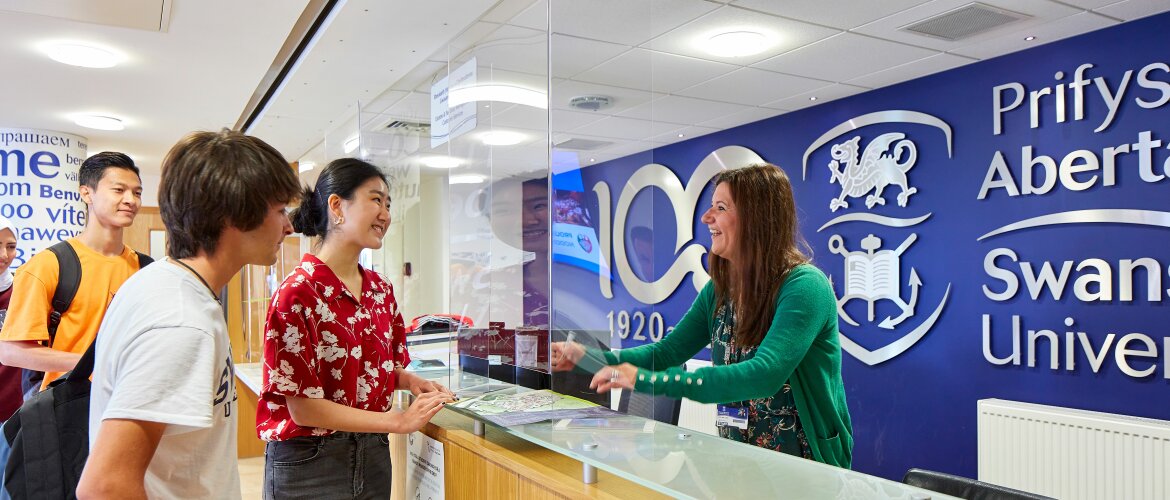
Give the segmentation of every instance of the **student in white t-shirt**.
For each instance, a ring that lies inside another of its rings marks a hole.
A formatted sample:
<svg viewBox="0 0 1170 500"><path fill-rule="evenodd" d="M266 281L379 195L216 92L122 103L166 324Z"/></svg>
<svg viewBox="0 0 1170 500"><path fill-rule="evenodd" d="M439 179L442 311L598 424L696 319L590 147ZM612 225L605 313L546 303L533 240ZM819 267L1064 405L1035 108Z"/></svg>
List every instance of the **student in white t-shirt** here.
<svg viewBox="0 0 1170 500"><path fill-rule="evenodd" d="M219 292L244 264L273 265L282 240L293 232L284 207L299 194L299 183L285 159L272 147L258 139L225 129L219 133L199 132L188 135L172 148L163 163L159 195L160 212L167 230L169 258L146 267L126 281L113 300L98 331L90 415L90 454L77 489L78 498L204 498L227 499L240 498L237 451L237 414L232 355Z"/></svg>

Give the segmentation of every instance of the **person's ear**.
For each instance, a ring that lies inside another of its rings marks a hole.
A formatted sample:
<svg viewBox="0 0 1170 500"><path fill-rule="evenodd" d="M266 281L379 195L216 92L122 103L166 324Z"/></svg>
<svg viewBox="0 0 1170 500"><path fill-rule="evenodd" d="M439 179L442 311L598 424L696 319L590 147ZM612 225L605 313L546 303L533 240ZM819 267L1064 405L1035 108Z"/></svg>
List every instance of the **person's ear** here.
<svg viewBox="0 0 1170 500"><path fill-rule="evenodd" d="M92 200L93 190L87 185L82 184L79 188L79 193L82 201L87 205L92 204Z"/></svg>
<svg viewBox="0 0 1170 500"><path fill-rule="evenodd" d="M327 204L330 220L336 220L343 217L343 209L342 202L345 200L337 194L331 194L327 200Z"/></svg>

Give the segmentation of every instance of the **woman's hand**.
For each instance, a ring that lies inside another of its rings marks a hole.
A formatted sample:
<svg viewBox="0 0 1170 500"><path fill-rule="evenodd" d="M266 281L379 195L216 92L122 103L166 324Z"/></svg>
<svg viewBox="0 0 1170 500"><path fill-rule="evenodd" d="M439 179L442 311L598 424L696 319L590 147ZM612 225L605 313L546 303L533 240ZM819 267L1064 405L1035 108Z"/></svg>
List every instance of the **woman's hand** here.
<svg viewBox="0 0 1170 500"><path fill-rule="evenodd" d="M453 399L456 397L452 391L438 382L422 379L420 378L410 389L412 394L417 397L428 393L437 392L445 394L449 396Z"/></svg>
<svg viewBox="0 0 1170 500"><path fill-rule="evenodd" d="M551 361L552 371L559 372L572 370L585 353L585 349L581 344L571 341L564 342L553 342L551 345Z"/></svg>
<svg viewBox="0 0 1170 500"><path fill-rule="evenodd" d="M396 415L398 420L392 433L403 434L408 434L419 430L442 409L444 404L455 401L453 397L444 392L439 391L425 392L416 398L405 412Z"/></svg>
<svg viewBox="0 0 1170 500"><path fill-rule="evenodd" d="M634 387L634 382L637 372L637 368L629 363L624 363L614 366L607 366L598 371L591 381L590 388L596 389L597 393L605 393L617 388L628 389L632 390Z"/></svg>

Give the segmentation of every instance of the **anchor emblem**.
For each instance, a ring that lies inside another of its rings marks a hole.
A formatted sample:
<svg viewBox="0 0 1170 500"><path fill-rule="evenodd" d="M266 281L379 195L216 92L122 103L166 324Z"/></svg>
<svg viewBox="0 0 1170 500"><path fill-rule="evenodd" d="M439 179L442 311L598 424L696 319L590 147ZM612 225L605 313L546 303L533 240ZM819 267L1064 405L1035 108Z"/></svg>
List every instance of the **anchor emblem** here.
<svg viewBox="0 0 1170 500"><path fill-rule="evenodd" d="M900 295L900 278L901 256L905 251L917 238L917 233L912 233L903 243L893 250L880 250L883 240L871 234L861 240L862 251L849 251L845 247L843 238L839 235L831 236L829 242L830 252L845 257L845 286L844 295L837 300L837 307L840 317L852 326L861 326L845 312L844 305L852 299L861 299L868 302L868 320L872 323L875 318L875 302L882 299L891 300L901 308L901 314L896 317L887 317L878 326L884 329L892 329L914 314L920 288L923 284L915 269L911 268L908 285L912 288L909 301L903 300Z"/></svg>

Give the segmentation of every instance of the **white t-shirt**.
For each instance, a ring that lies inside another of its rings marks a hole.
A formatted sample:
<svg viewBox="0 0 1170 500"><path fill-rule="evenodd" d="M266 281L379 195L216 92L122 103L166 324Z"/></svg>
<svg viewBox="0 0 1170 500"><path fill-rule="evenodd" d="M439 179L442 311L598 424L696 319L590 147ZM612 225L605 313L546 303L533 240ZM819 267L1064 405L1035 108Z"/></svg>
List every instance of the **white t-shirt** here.
<svg viewBox="0 0 1170 500"><path fill-rule="evenodd" d="M231 348L222 309L206 286L193 274L167 259L143 268L124 283L107 310L97 336L97 348L90 407L90 445L92 451L103 419L127 419L168 424L148 469L144 481L149 498L204 498L227 499L240 498L237 447L237 409Z"/></svg>

